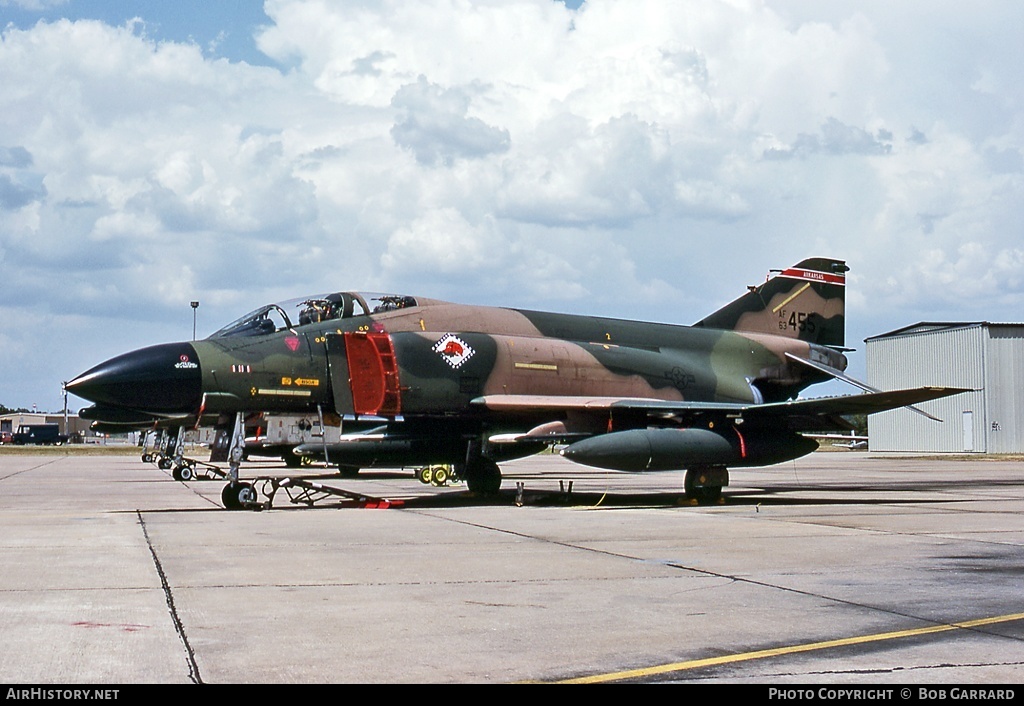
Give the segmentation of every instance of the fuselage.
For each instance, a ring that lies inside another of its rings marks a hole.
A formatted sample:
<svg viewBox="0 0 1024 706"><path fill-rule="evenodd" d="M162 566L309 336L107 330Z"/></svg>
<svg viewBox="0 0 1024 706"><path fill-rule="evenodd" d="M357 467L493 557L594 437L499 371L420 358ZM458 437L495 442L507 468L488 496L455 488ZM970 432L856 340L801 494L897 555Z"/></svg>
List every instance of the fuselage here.
<svg viewBox="0 0 1024 706"><path fill-rule="evenodd" d="M343 415L415 418L443 418L487 414L472 400L492 395L611 396L668 400L753 403L786 400L826 377L786 359L787 354L845 369L846 357L832 349L787 337L607 318L466 305L410 297L382 296L375 299L351 291L299 303L292 310L276 305L257 310L203 340L153 346L106 361L67 384L71 392L97 403L96 419L115 411L157 417L248 412L307 412L317 410Z"/></svg>

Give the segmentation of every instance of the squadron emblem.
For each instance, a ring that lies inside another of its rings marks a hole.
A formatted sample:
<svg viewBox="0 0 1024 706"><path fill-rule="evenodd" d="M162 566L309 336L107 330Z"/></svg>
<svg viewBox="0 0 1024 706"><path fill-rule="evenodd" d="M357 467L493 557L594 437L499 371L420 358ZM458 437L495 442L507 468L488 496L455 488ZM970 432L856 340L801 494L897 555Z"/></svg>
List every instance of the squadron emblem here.
<svg viewBox="0 0 1024 706"><path fill-rule="evenodd" d="M452 334L446 334L433 346L432 350L437 353L454 369L460 368L468 359L474 355L475 350L458 337Z"/></svg>

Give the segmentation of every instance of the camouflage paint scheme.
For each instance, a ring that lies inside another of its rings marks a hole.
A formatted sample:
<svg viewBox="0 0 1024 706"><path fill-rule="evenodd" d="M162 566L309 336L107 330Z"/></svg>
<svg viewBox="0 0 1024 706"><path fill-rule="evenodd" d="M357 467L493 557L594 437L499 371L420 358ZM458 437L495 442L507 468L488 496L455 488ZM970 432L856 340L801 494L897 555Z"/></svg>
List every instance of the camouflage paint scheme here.
<svg viewBox="0 0 1024 706"><path fill-rule="evenodd" d="M219 418L222 426L234 412L317 413L352 420L378 419L385 432L347 434L329 450L330 460L352 467L442 463L459 465L472 490L495 493L501 480L496 461L532 454L554 441L568 444L562 454L584 464L629 471L687 469L686 491L702 500L716 500L727 480L727 467L768 465L807 454L818 445L798 432L849 430L841 414L881 411L959 392L936 388L847 396L836 402L794 399L808 386L841 375L846 367L844 329L845 262L813 257L779 273L692 326L456 304L424 298L344 292L304 300L289 310L273 305L251 313L202 341L155 346L119 356L88 371L67 385L68 390L97 403L81 414L105 424L186 418L193 423Z"/></svg>

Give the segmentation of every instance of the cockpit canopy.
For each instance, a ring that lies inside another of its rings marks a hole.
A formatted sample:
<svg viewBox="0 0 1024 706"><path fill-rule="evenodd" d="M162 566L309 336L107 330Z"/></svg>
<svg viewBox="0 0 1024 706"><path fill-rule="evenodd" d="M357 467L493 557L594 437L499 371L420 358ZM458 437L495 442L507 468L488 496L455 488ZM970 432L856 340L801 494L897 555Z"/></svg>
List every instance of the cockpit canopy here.
<svg viewBox="0 0 1024 706"><path fill-rule="evenodd" d="M374 293L341 292L329 294L303 297L264 306L245 315L212 334L211 338L235 336L259 336L331 320L365 316L417 306L416 299L410 296Z"/></svg>

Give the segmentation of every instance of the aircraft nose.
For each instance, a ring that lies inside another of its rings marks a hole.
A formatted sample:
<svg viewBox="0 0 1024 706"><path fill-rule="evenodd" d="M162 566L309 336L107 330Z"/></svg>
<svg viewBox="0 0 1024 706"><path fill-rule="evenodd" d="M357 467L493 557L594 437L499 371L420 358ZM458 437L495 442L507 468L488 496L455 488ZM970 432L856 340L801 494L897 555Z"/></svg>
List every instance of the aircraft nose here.
<svg viewBox="0 0 1024 706"><path fill-rule="evenodd" d="M187 343L171 343L152 346L118 356L96 366L66 384L66 389L73 394L98 404L163 414L186 414L195 412L201 404L202 386L199 358L193 346Z"/></svg>

